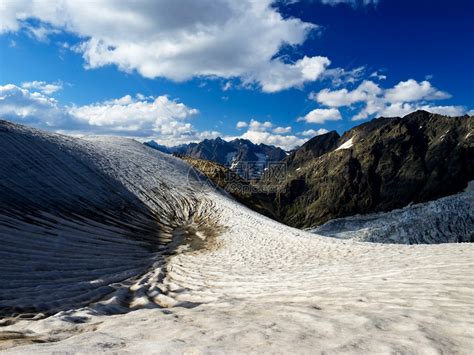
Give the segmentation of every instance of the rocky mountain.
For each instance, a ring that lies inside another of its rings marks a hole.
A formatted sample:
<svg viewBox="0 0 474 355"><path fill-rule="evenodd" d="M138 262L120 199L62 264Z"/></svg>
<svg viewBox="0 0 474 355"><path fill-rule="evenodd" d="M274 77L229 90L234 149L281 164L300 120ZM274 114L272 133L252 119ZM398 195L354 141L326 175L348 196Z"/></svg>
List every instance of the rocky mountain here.
<svg viewBox="0 0 474 355"><path fill-rule="evenodd" d="M337 148L340 137L336 131L332 131L325 134L316 136L311 139L304 144L298 149L294 150L284 161L287 165L288 168L293 170L297 169L306 163L316 158Z"/></svg>
<svg viewBox="0 0 474 355"><path fill-rule="evenodd" d="M213 139L206 139L198 143L192 143L175 147L165 147L153 141L144 143L150 147L166 153L172 153L198 159L202 159L215 162L231 169L246 178L251 179L259 178L267 166L268 162L277 162L283 160L287 155L283 149L273 146L262 144L253 144L250 140L242 139L235 139L229 142L219 138Z"/></svg>
<svg viewBox="0 0 474 355"><path fill-rule="evenodd" d="M278 191L273 194L275 209L279 219L290 225L300 227L309 227L321 224L331 219L353 215L393 210L414 203L429 201L459 192L465 188L470 180L474 179L474 116L448 117L422 111L418 111L401 118L378 118L351 129L338 138L337 133L333 132L312 139L285 159L287 166L287 175L283 178L270 174L260 183L264 186L275 185Z"/></svg>

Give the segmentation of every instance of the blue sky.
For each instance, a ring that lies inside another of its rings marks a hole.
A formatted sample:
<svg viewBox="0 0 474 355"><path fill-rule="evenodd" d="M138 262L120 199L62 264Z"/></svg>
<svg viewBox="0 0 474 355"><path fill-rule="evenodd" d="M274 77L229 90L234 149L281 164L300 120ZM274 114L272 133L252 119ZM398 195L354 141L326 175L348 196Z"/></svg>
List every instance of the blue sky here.
<svg viewBox="0 0 474 355"><path fill-rule="evenodd" d="M187 0L138 1L131 3L109 0L91 1L80 6L74 1L6 0L0 14L0 117L67 134L113 134L155 140L170 145L220 136L230 138L241 136L255 141L291 148L318 134L335 129L341 132L374 117L403 115L419 108L454 116L472 112L474 104L474 32L472 24L473 4L469 1L343 0L257 1L203 0L198 2Z"/></svg>

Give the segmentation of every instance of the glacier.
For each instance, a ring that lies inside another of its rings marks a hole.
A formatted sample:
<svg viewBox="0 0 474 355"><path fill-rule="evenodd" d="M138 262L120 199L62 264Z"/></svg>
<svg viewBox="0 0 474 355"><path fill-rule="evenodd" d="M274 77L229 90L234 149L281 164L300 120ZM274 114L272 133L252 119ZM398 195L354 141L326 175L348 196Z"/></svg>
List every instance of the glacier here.
<svg viewBox="0 0 474 355"><path fill-rule="evenodd" d="M457 243L468 242L474 242L474 193L473 188L458 194L423 203L411 205L401 209L365 215L358 215L332 220L320 226L308 229L310 232L331 237L343 239L352 239L365 242L386 243L415 244Z"/></svg>

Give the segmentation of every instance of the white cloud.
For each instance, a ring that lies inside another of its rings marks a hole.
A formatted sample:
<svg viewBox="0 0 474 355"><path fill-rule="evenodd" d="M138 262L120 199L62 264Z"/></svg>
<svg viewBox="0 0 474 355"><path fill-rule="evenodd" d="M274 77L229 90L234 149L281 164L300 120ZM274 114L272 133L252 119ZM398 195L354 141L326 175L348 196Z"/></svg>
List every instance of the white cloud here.
<svg viewBox="0 0 474 355"><path fill-rule="evenodd" d="M32 81L30 82L25 82L21 84L21 87L25 89L31 90L32 89L37 90L46 95L51 95L58 91L62 90L63 89L63 85L61 82L49 83L42 81Z"/></svg>
<svg viewBox="0 0 474 355"><path fill-rule="evenodd" d="M227 91L231 89L232 87L232 83L231 81L227 81L222 87L223 92L224 91Z"/></svg>
<svg viewBox="0 0 474 355"><path fill-rule="evenodd" d="M311 97L320 103L330 107L339 107L352 105L354 103L358 102L365 101L369 98L377 95L381 93L382 91L379 86L371 81L363 81L357 88L351 91L344 89L336 90L332 91L328 89L324 89L317 93L312 93Z"/></svg>
<svg viewBox="0 0 474 355"><path fill-rule="evenodd" d="M32 31L30 18L40 23L33 29L38 37L45 37L52 31L66 31L76 34L83 41L73 49L82 54L88 68L96 68L112 64L124 71L136 71L146 78L164 77L176 81L181 81L196 77L240 78L245 85L258 85L266 92L274 92L302 85L306 82L317 80L329 64L329 59L320 56L302 58L293 63L287 63L278 55L281 48L300 45L317 26L294 18L283 18L271 0L244 0L240 1L226 0L165 0L159 1L145 0L131 2L110 0L91 1L86 4L73 0L63 0L53 5L47 0L3 0L0 9L0 32L24 30Z"/></svg>
<svg viewBox="0 0 474 355"><path fill-rule="evenodd" d="M171 99L167 96L126 95L120 98L107 100L82 106L63 106L57 100L39 92L33 92L12 84L0 86L0 119L5 119L70 135L108 134L124 136L137 139L142 141L152 139L169 146L215 138L223 135L217 131L197 131L189 120L198 113L197 109L188 107L183 103ZM249 139L255 143L263 143L279 146L285 149L290 149L305 142L301 135L290 134L293 128L276 126L271 121L260 121L253 119L249 122L239 121L235 127L248 129L239 137ZM322 133L323 129L316 131Z"/></svg>
<svg viewBox="0 0 474 355"><path fill-rule="evenodd" d="M70 108L69 112L78 120L85 123L90 126L101 127L106 127L109 131L126 132L138 132L142 135L160 135L169 136L187 134L192 131L192 125L185 120L199 112L195 109L189 108L185 105L169 99L166 95L157 97L152 100L135 100L129 94L119 99L106 101L99 103Z"/></svg>
<svg viewBox="0 0 474 355"><path fill-rule="evenodd" d="M21 123L40 126L44 128L59 127L70 118L68 114L59 104L55 99L38 92L30 92L29 90L10 84L0 86L0 118L17 121Z"/></svg>
<svg viewBox="0 0 474 355"><path fill-rule="evenodd" d="M55 99L38 92L33 92L15 85L10 84L0 87L0 118L31 125L41 128L76 134L107 134L122 135L130 137L152 137L171 145L217 137L221 133L212 131L197 132L189 121L199 111L166 96L148 97L138 94L135 99L129 95L116 99L80 106L62 106Z"/></svg>
<svg viewBox="0 0 474 355"><path fill-rule="evenodd" d="M240 138L248 139L257 144L263 143L269 145L273 145L278 146L284 149L289 150L299 145L303 144L306 141L294 135L289 135L273 134L267 131L266 132L249 130L243 134Z"/></svg>
<svg viewBox="0 0 474 355"><path fill-rule="evenodd" d="M246 127L248 126L247 122L242 121L238 121L240 122L237 122L236 127L237 129L241 129Z"/></svg>
<svg viewBox="0 0 474 355"><path fill-rule="evenodd" d="M387 76L376 71L377 72L373 72L370 76L370 78L374 78L380 80L386 80L387 78Z"/></svg>
<svg viewBox="0 0 474 355"><path fill-rule="evenodd" d="M261 122L257 120L252 119L249 124L249 129L253 131L258 131L262 132L266 131L271 128L272 128L273 124L270 122L269 121Z"/></svg>
<svg viewBox="0 0 474 355"><path fill-rule="evenodd" d="M226 137L226 139L230 139L239 138L248 139L257 144L263 143L263 144L279 146L284 149L289 150L299 145L303 144L306 140L299 136L290 134L292 129L290 126L286 127L275 127L274 124L269 121L260 121L252 119L248 124L242 121L238 122L237 128L241 128L248 127L247 131L237 137Z"/></svg>
<svg viewBox="0 0 474 355"><path fill-rule="evenodd" d="M431 83L425 80L420 83L412 79L408 79L410 80L400 82L392 88L385 91L385 97L388 102L393 103L406 102L410 102L422 100L433 100L446 99L451 97L451 95L445 92L440 91L432 86Z"/></svg>
<svg viewBox="0 0 474 355"><path fill-rule="evenodd" d="M317 130L312 129L306 130L302 132L302 135L308 137L312 137L328 133L329 132L327 129L321 128Z"/></svg>
<svg viewBox="0 0 474 355"><path fill-rule="evenodd" d="M353 84L361 80L365 73L365 67L361 66L350 70L346 70L342 68L337 68L327 69L322 75L322 79L327 79L331 82L333 87L338 87L349 84Z"/></svg>
<svg viewBox="0 0 474 355"><path fill-rule="evenodd" d="M426 81L418 82L412 79L400 82L391 88L384 89L372 81L368 80L363 81L359 86L352 90L345 89L335 90L324 89L317 93L311 93L310 98L325 106L332 108L348 107L353 109L355 104L366 104L359 112L353 116L352 120L358 120L365 119L373 115L392 117L397 116L402 116L419 109L450 116L458 116L463 114L467 110L461 106L443 106L433 105L430 101L440 100L450 98L451 95L432 86L430 82Z"/></svg>
<svg viewBox="0 0 474 355"><path fill-rule="evenodd" d="M334 108L330 108L328 109L315 109L310 112L305 116L298 119L298 121L305 121L308 123L313 123L322 124L326 122L327 121L335 121L343 119L338 109Z"/></svg>
<svg viewBox="0 0 474 355"><path fill-rule="evenodd" d="M274 133L279 134L283 134L290 133L292 129L291 125L286 127L277 127L272 130Z"/></svg>
<svg viewBox="0 0 474 355"><path fill-rule="evenodd" d="M281 91L293 87L301 87L304 83L317 80L325 70L330 63L329 59L325 57L308 57L306 56L293 64L285 64L280 61L274 60L256 73L256 78L262 87L262 91L270 93Z"/></svg>

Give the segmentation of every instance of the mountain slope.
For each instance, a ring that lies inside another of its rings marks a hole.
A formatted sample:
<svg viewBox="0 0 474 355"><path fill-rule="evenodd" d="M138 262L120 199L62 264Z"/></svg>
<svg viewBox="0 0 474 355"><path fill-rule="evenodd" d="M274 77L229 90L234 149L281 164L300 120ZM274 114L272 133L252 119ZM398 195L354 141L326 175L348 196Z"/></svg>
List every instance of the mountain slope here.
<svg viewBox="0 0 474 355"><path fill-rule="evenodd" d="M459 192L464 189L469 181L474 179L474 117L467 116L451 118L419 111L402 118L380 118L358 126L345 133L338 141L338 148L320 156L315 155L304 146L292 154L302 163L289 162L287 179L268 179L262 183L277 185L280 191L275 195L275 203L280 219L286 223L298 227L309 227L323 223L331 219L358 214L392 210L409 204L428 201Z"/></svg>
<svg viewBox="0 0 474 355"><path fill-rule="evenodd" d="M284 159L284 161L287 165L287 167L290 171L294 171L310 161L319 157L337 148L340 136L336 131L331 131L331 132L313 137L299 148L297 149Z"/></svg>
<svg viewBox="0 0 474 355"><path fill-rule="evenodd" d="M97 302L104 302L116 312L136 307L136 303L163 303L160 298L163 293L147 286L148 297L143 294L144 288L135 282L162 277L166 256L175 252L177 241L186 242L183 232L189 240L199 231L205 236L204 230L211 225L217 231L219 227L211 223L211 213L201 216L208 207L204 199L195 199L194 184L203 184L187 178L188 166L176 159L148 149L137 142L116 138L92 138L81 140L44 133L0 120L0 238L3 245L0 250L3 281L9 280L0 291L0 315L47 314ZM169 171L166 175L155 177L146 171Z"/></svg>

